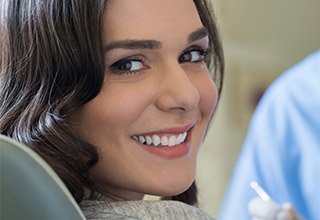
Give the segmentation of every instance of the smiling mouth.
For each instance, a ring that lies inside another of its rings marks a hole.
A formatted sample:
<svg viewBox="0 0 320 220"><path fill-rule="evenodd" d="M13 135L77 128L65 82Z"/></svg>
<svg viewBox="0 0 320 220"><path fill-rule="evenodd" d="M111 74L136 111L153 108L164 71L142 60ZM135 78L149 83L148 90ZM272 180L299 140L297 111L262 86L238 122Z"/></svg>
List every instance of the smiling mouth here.
<svg viewBox="0 0 320 220"><path fill-rule="evenodd" d="M151 135L135 135L131 136L137 141L142 144L153 147L172 147L178 145L182 143L186 140L187 135L187 131L184 132L179 134L165 134L159 135L155 134Z"/></svg>

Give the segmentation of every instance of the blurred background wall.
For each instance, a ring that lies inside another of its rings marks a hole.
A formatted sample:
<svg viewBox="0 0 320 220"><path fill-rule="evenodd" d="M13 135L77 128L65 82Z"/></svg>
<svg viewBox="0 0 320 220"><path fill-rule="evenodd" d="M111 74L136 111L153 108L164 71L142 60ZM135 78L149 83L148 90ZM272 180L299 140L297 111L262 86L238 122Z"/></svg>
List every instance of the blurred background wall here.
<svg viewBox="0 0 320 220"><path fill-rule="evenodd" d="M224 88L222 98L214 122L211 126L199 157L198 174L197 179L200 193L200 207L212 215L217 216L222 197L227 185L229 176L243 142L251 115L260 96L269 84L286 69L310 53L320 48L320 0L230 0L214 0L214 4L222 37L225 54L226 68Z"/></svg>

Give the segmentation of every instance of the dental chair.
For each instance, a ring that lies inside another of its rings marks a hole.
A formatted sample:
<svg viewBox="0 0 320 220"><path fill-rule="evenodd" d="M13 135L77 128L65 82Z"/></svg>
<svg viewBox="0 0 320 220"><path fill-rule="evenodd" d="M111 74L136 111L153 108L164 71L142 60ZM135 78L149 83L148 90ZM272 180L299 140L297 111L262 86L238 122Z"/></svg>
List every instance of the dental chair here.
<svg viewBox="0 0 320 220"><path fill-rule="evenodd" d="M0 200L0 220L18 220L22 219L31 220L84 220L85 218L76 202L62 181L47 163L31 149L5 136L0 135Z"/></svg>

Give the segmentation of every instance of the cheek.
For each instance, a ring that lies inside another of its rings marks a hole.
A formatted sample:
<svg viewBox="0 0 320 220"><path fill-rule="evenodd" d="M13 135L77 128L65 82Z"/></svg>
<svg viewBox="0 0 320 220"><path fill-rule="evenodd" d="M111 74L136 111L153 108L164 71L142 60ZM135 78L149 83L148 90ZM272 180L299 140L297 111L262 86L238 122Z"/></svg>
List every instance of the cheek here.
<svg viewBox="0 0 320 220"><path fill-rule="evenodd" d="M109 127L115 128L120 127L126 127L134 122L145 110L149 104L152 99L152 89L146 86L142 87L137 86L133 88L128 85L116 86L118 85L109 85L107 89L103 90L96 98L91 105L92 117Z"/></svg>
<svg viewBox="0 0 320 220"><path fill-rule="evenodd" d="M218 99L218 93L217 88L215 84L211 78L210 77L205 77L201 80L200 80L198 85L198 89L200 96L200 109L202 116L206 119L210 119L216 107Z"/></svg>

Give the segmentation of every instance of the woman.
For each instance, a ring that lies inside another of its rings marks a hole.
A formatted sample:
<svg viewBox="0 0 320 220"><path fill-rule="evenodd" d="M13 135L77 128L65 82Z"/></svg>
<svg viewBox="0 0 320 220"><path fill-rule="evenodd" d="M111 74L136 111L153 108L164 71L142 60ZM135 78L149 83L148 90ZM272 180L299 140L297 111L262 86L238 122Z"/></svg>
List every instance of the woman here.
<svg viewBox="0 0 320 220"><path fill-rule="evenodd" d="M161 0L157 1L141 0L130 1L124 0L72 0L68 1L58 0L13 1L1 2L1 31L0 132L28 145L44 158L58 174L81 205L88 218L92 215L91 211L99 204L98 200L109 201L108 206L114 201L141 200L145 194L156 195L194 205L197 201L194 181L197 153L215 109L221 92L223 69L223 57L218 32L207 1L175 0ZM130 203L145 206L145 202ZM165 204L164 200L155 204ZM125 206L120 206L120 210L125 210ZM94 213L99 212L100 206ZM131 202L116 203L127 204Z"/></svg>

